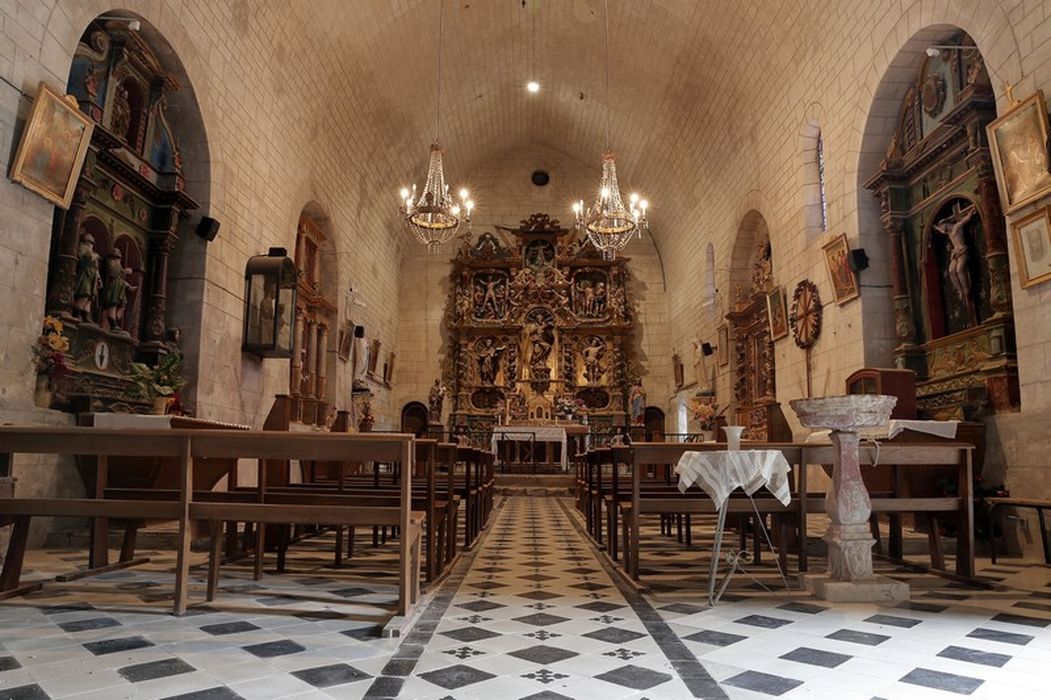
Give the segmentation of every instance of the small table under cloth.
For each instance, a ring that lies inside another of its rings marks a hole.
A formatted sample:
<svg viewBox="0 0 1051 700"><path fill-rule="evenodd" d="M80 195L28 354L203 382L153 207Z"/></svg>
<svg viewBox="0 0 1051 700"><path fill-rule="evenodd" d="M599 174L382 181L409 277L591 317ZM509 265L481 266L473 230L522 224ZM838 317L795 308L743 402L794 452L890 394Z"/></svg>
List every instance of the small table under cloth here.
<svg viewBox="0 0 1051 700"><path fill-rule="evenodd" d="M708 494L718 510L718 520L714 540L708 588L709 602L713 606L736 570L736 563L732 567L717 597L714 592L727 510L727 500L733 491L740 487L750 497L763 486L785 507L792 501L788 477L791 467L780 450L735 450L707 452L684 452L674 470L679 477L678 489L684 494L694 483ZM757 524L766 531L761 519Z"/></svg>
<svg viewBox="0 0 1051 700"><path fill-rule="evenodd" d="M569 461L567 451L567 432L565 428L560 426L515 426L494 426L491 441L492 452L499 457L498 444L503 441L512 441L538 443L557 443L561 445L560 463L563 471L568 471Z"/></svg>

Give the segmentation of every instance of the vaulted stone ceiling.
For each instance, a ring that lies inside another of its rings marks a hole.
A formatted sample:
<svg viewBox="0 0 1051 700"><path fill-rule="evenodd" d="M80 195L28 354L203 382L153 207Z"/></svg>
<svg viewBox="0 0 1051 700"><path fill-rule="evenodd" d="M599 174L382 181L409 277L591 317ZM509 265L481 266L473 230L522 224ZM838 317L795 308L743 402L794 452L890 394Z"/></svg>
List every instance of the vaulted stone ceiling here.
<svg viewBox="0 0 1051 700"><path fill-rule="evenodd" d="M610 0L612 135L623 187L642 190L654 203L654 233L659 243L660 225L679 201L697 198L698 177L702 151L715 147L724 153L739 152L749 136L749 115L761 107L761 93L777 80L759 67L784 65L808 50L789 40L795 27L807 27L807 5L800 1ZM446 150L446 170L455 182L494 154L530 142L594 165L597 180L606 127L603 46L603 5L601 0L525 0L446 0L443 72L441 141ZM333 94L348 93L356 103L370 104L373 154L398 161L392 165L410 182L421 178L427 147L434 130L434 65L439 3L435 0L355 0L351 2L293 2L298 21L283 24L289 43L330 59L322 64L331 71L323 82ZM532 96L523 87L534 75L542 82L541 93ZM286 5L273 16L288 15ZM385 184L391 193L399 183Z"/></svg>

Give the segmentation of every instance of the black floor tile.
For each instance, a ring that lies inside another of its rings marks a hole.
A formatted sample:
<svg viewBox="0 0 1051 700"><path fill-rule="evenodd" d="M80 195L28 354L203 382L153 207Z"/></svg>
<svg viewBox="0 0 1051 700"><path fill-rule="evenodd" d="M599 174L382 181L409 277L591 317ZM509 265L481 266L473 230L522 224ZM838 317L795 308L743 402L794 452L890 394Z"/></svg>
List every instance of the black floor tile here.
<svg viewBox="0 0 1051 700"><path fill-rule="evenodd" d="M192 672L197 669L180 659L172 658L140 664L132 665L118 669L118 674L130 682L135 683Z"/></svg>
<svg viewBox="0 0 1051 700"><path fill-rule="evenodd" d="M1002 667L1013 658L1009 655L996 653L956 646L950 646L938 653L939 657L947 658L994 667Z"/></svg>
<svg viewBox="0 0 1051 700"><path fill-rule="evenodd" d="M262 658L271 658L303 652L306 648L291 640L286 639L244 646L241 648L257 657Z"/></svg>
<svg viewBox="0 0 1051 700"><path fill-rule="evenodd" d="M776 629L790 624L794 621L785 619L753 614L735 620L735 623L754 626L769 629Z"/></svg>
<svg viewBox="0 0 1051 700"><path fill-rule="evenodd" d="M21 668L21 664L12 656L6 656L4 657L0 657L0 672L4 672Z"/></svg>
<svg viewBox="0 0 1051 700"><path fill-rule="evenodd" d="M816 614L829 609L823 606L800 602L791 602L777 607L780 609L793 612L811 614Z"/></svg>
<svg viewBox="0 0 1051 700"><path fill-rule="evenodd" d="M381 638L381 635L383 627L379 625L368 626L352 629L342 631L341 634L360 641L372 640Z"/></svg>
<svg viewBox="0 0 1051 700"><path fill-rule="evenodd" d="M211 688L178 695L168 696L162 700L243 700L243 697L224 685Z"/></svg>
<svg viewBox="0 0 1051 700"><path fill-rule="evenodd" d="M505 605L485 600L477 600L469 603L459 604L456 606L473 612L483 612L506 607Z"/></svg>
<svg viewBox="0 0 1051 700"><path fill-rule="evenodd" d="M355 682L373 677L347 664L334 664L330 665L297 671L290 673L295 677L318 688L325 688Z"/></svg>
<svg viewBox="0 0 1051 700"><path fill-rule="evenodd" d="M992 618L994 621L1036 627L1046 627L1051 624L1051 620L1007 613L1000 613Z"/></svg>
<svg viewBox="0 0 1051 700"><path fill-rule="evenodd" d="M847 629L841 629L836 632L826 635L827 638L842 641L874 646L878 645L890 639L889 636L863 632Z"/></svg>
<svg viewBox="0 0 1051 700"><path fill-rule="evenodd" d="M967 635L967 637L1023 646L1034 640L1033 636L985 628L978 628Z"/></svg>
<svg viewBox="0 0 1051 700"><path fill-rule="evenodd" d="M539 693L533 694L522 698L519 700L574 700L574 699L564 695L546 690Z"/></svg>
<svg viewBox="0 0 1051 700"><path fill-rule="evenodd" d="M647 690L673 679L671 675L634 665L627 665L595 676L597 679L636 690Z"/></svg>
<svg viewBox="0 0 1051 700"><path fill-rule="evenodd" d="M4 689L0 689L0 697L4 700L49 700L50 696L37 684L33 684Z"/></svg>
<svg viewBox="0 0 1051 700"><path fill-rule="evenodd" d="M773 696L779 696L803 684L802 681L754 671L747 671L723 681L725 684Z"/></svg>
<svg viewBox="0 0 1051 700"><path fill-rule="evenodd" d="M66 632L70 633L107 628L121 625L121 623L114 619L106 617L101 617L84 620L80 620L61 623L58 626Z"/></svg>
<svg viewBox="0 0 1051 700"><path fill-rule="evenodd" d="M199 629L213 636L219 636L261 629L258 626L246 621L231 622L206 625Z"/></svg>
<svg viewBox="0 0 1051 700"><path fill-rule="evenodd" d="M875 614L863 620L869 623L886 625L903 628L911 628L920 624L922 620L901 617L883 614Z"/></svg>
<svg viewBox="0 0 1051 700"><path fill-rule="evenodd" d="M420 676L429 682L449 690L457 689L496 677L496 675L464 665L456 665L420 674Z"/></svg>
<svg viewBox="0 0 1051 700"><path fill-rule="evenodd" d="M717 646L728 646L737 642L747 639L748 637L720 631L710 630L703 630L683 637L683 638L690 641Z"/></svg>
<svg viewBox="0 0 1051 700"><path fill-rule="evenodd" d="M817 649L805 647L800 647L779 657L783 659L805 664L819 666L826 668L835 668L854 657L851 656Z"/></svg>
<svg viewBox="0 0 1051 700"><path fill-rule="evenodd" d="M576 608L599 613L606 613L626 607L623 605L619 605L604 601L596 601L594 602L575 606Z"/></svg>
<svg viewBox="0 0 1051 700"><path fill-rule="evenodd" d="M113 653L130 651L154 646L154 644L140 636L132 636L123 638L106 640L82 644L82 646L93 654L99 656Z"/></svg>
<svg viewBox="0 0 1051 700"><path fill-rule="evenodd" d="M982 685L983 680L924 668L916 668L901 678L900 682L966 695L970 695Z"/></svg>
<svg viewBox="0 0 1051 700"><path fill-rule="evenodd" d="M583 635L581 636L613 644L622 644L646 636L645 634L620 628L612 627L606 627Z"/></svg>
<svg viewBox="0 0 1051 700"><path fill-rule="evenodd" d="M477 627L464 627L458 629L442 632L443 635L462 642L468 643L500 636L500 633L494 632Z"/></svg>
<svg viewBox="0 0 1051 700"><path fill-rule="evenodd" d="M515 618L514 620L521 623L533 625L541 627L546 627L568 621L569 618L562 617L545 613L537 613L531 615Z"/></svg>
<svg viewBox="0 0 1051 700"><path fill-rule="evenodd" d="M571 651L556 647L545 645L538 645L531 647L511 652L508 655L542 665L550 665L579 655L578 652Z"/></svg>

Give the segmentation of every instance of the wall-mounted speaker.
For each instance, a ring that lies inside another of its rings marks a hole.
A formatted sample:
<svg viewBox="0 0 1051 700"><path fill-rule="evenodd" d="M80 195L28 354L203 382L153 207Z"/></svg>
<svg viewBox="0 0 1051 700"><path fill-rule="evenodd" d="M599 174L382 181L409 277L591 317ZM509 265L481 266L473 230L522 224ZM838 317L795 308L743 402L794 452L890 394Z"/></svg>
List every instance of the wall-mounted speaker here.
<svg viewBox="0 0 1051 700"><path fill-rule="evenodd" d="M711 356L715 351L715 347L707 342L703 342L701 346L702 353L706 357Z"/></svg>
<svg viewBox="0 0 1051 700"><path fill-rule="evenodd" d="M221 224L216 220L210 217L202 217L197 227L196 232L198 236L207 241L212 241L216 238Z"/></svg>
<svg viewBox="0 0 1051 700"><path fill-rule="evenodd" d="M848 263L852 271L856 273L866 269L869 267L869 259L864 249L859 247L858 249L851 249L848 258Z"/></svg>

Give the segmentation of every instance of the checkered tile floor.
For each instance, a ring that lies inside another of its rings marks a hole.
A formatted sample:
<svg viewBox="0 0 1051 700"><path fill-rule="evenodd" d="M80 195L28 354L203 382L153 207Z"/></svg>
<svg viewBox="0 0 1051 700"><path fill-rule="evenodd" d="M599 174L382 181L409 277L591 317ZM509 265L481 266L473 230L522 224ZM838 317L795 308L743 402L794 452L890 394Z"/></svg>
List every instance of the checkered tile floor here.
<svg viewBox="0 0 1051 700"><path fill-rule="evenodd" d="M1051 659L1051 567L1002 562L981 572L1002 589L984 590L891 568L881 572L910 581L913 600L898 607L818 602L797 589L786 592L769 558L751 568L756 578L738 576L721 604L709 609L704 599L711 523L695 523L691 548L659 533L655 523L644 528L643 578L651 587L643 596L610 577L604 560L581 533L579 517L555 498L517 496L506 500L482 541L451 577L426 599L419 619L406 637L387 641L375 637L393 606L395 542L373 549L363 536L352 567L331 569L331 537L321 537L297 544L286 575L268 574L256 585L246 565L224 567L223 594L215 604L178 619L163 613L172 578L161 555L154 564L68 584L48 584L42 593L0 603L0 698L273 698L392 697L429 699L688 698L692 697L787 698L1047 698L1046 675ZM41 573L69 569L81 553L34 551L29 564Z"/></svg>

